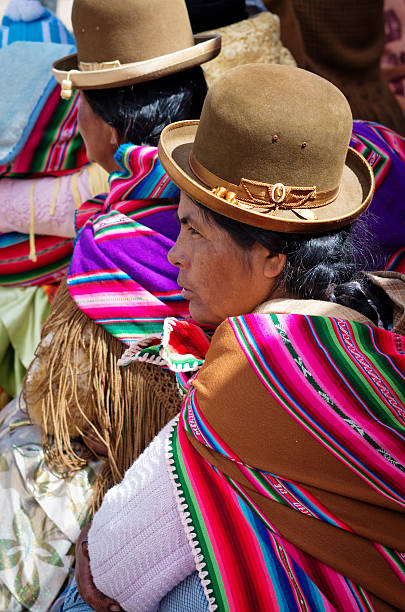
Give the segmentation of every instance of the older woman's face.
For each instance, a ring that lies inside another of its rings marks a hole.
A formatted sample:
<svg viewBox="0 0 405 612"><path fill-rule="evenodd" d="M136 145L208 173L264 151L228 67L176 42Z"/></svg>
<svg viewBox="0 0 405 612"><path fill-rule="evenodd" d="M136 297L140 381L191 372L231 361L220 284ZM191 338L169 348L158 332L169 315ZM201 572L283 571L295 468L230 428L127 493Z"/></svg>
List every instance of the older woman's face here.
<svg viewBox="0 0 405 612"><path fill-rule="evenodd" d="M180 233L176 242L168 256L170 262L179 268L178 283L182 290L183 297L189 301L190 314L196 322L217 325L229 316L249 313L258 305L266 300L274 288L277 277L281 271L285 262L285 255L272 256L269 251L257 243L247 251L236 244L225 230L213 222L206 220L201 210L189 197L182 193L178 210L180 225Z"/></svg>
<svg viewBox="0 0 405 612"><path fill-rule="evenodd" d="M116 141L117 137L116 130L109 125L98 115L93 111L82 92L80 94L80 101L78 115L78 127L86 146L86 152L89 160L97 163L110 173L119 168L114 159L114 153L117 147Z"/></svg>

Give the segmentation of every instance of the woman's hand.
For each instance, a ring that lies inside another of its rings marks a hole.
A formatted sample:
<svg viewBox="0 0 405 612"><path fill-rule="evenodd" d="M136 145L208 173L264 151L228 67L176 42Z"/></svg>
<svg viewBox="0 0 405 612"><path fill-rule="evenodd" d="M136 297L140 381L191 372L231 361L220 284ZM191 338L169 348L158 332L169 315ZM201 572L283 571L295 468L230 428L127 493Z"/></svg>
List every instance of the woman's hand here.
<svg viewBox="0 0 405 612"><path fill-rule="evenodd" d="M95 434L92 430L88 430L82 435L82 439L84 443L96 457L108 457L108 450L105 444L98 439Z"/></svg>
<svg viewBox="0 0 405 612"><path fill-rule="evenodd" d="M90 569L90 563L88 551L87 535L91 525L90 523L81 531L76 544L76 559L75 576L78 590L81 596L86 603L98 612L120 612L122 609L117 602L109 598L99 591L94 584Z"/></svg>

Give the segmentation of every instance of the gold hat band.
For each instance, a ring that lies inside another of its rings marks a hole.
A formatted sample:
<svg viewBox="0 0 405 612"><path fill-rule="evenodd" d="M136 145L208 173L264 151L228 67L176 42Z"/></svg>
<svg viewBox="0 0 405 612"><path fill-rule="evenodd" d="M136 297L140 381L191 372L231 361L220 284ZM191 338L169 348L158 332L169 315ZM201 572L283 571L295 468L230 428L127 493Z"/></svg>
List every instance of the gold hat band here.
<svg viewBox="0 0 405 612"><path fill-rule="evenodd" d="M322 207L336 200L339 193L339 186L330 190L318 191L315 186L306 187L298 186L287 186L280 182L274 184L270 184L242 178L239 185L234 184L224 180L212 173L199 162L191 150L189 157L189 166L198 179L211 188L214 194L234 204L242 203L251 205L258 208L280 208L293 210L298 209L306 209Z"/></svg>
<svg viewBox="0 0 405 612"><path fill-rule="evenodd" d="M68 73L66 79L62 80L61 85L61 98L66 100L70 99L72 95L73 85L71 79L71 74L80 74L80 72L90 72L104 70L108 70L115 69L123 67L118 59L113 61L103 62L84 62L80 61L79 66L80 70L75 69L71 69Z"/></svg>
<svg viewBox="0 0 405 612"><path fill-rule="evenodd" d="M85 72L102 70L106 70L119 68L122 66L119 60L113 60L115 61L97 62L86 62L80 61L79 64L80 70Z"/></svg>

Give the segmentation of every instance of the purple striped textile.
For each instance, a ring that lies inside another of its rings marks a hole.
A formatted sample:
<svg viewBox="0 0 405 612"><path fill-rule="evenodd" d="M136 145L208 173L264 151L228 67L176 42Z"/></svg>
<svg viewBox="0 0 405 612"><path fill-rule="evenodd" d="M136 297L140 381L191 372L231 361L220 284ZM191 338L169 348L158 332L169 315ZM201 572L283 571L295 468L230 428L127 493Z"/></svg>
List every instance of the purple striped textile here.
<svg viewBox="0 0 405 612"><path fill-rule="evenodd" d="M177 269L168 262L167 254L178 235L178 223L175 217L177 206L178 188L172 183L158 160L156 147L127 145L120 146L115 157L123 171L113 173L110 178L110 192L96 215L97 202L86 203L78 212L77 225L81 229L75 246L67 282L72 297L83 312L113 335L125 343L136 341L147 335L161 332L164 318L171 316L182 318L188 316L188 303L182 299L177 282Z"/></svg>

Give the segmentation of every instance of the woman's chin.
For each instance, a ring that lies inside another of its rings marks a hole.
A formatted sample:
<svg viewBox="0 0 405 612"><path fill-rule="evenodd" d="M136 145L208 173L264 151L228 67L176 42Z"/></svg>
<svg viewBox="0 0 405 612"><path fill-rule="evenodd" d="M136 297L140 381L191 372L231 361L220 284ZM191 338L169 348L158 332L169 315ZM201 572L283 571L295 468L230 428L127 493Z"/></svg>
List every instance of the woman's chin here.
<svg viewBox="0 0 405 612"><path fill-rule="evenodd" d="M214 315L204 304L196 304L191 300L189 304L189 309L190 315L195 322L201 325L205 325L216 326L220 324L222 320Z"/></svg>

